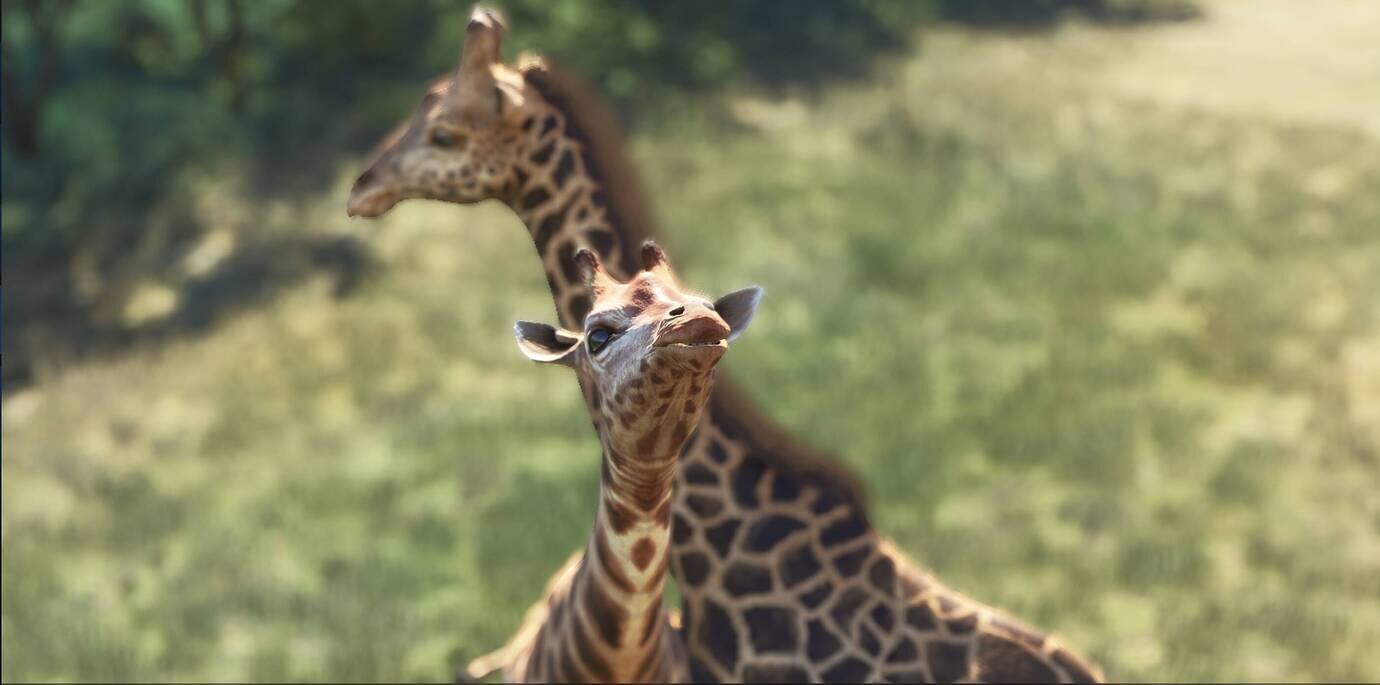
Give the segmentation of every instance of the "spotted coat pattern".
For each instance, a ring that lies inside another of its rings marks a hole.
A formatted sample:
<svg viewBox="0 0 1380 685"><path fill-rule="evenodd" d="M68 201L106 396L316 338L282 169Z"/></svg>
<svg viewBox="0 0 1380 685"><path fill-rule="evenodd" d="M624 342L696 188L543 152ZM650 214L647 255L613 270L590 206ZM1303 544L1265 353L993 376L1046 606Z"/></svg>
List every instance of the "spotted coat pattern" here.
<svg viewBox="0 0 1380 685"><path fill-rule="evenodd" d="M683 598L683 632L693 678L699 681L1089 682L1101 680L1100 670L1053 638L945 586L907 559L873 529L852 478L779 430L723 377L680 459L674 483L670 568ZM578 82L552 68L526 68L513 71L524 87L521 151L485 196L503 200L519 215L530 232L564 326L577 326L592 305L581 289L573 256L580 246L600 254L614 276L625 279L635 272L630 253L650 228L634 184L626 183L608 115ZM444 188L426 196L454 200L454 193Z"/></svg>

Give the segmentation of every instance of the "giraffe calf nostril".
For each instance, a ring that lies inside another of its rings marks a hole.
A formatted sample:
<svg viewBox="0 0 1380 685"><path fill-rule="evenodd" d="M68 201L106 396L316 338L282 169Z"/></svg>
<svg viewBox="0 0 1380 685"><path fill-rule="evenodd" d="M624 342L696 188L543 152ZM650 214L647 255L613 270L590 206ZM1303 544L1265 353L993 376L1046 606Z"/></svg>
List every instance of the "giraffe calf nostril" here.
<svg viewBox="0 0 1380 685"><path fill-rule="evenodd" d="M685 312L685 306L677 306L669 311L668 314L671 317L677 317L683 315Z"/></svg>

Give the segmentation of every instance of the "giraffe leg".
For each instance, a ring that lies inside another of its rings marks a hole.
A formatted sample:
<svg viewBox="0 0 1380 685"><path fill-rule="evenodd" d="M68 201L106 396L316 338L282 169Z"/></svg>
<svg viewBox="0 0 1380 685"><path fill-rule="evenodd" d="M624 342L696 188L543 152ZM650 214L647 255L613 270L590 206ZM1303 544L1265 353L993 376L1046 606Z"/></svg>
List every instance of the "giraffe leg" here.
<svg viewBox="0 0 1380 685"><path fill-rule="evenodd" d="M505 665L508 654L508 646L506 645L489 653L480 656L470 661L466 668L456 676L456 683L469 683L478 682L489 675L501 669Z"/></svg>

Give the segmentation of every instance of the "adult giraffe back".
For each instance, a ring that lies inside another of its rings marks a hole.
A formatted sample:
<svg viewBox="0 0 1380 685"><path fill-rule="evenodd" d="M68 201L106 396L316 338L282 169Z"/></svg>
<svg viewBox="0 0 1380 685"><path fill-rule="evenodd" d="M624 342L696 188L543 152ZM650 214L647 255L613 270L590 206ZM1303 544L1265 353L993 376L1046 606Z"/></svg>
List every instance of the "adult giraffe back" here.
<svg viewBox="0 0 1380 685"><path fill-rule="evenodd" d="M723 376L681 456L674 486L671 569L684 600L684 632L694 679L704 681L895 681L1084 682L1100 680L1100 671L1049 636L950 589L909 561L870 526L860 492L852 477L778 428ZM502 23L491 11L475 8L456 74L431 86L414 116L388 140L350 192L349 214L376 217L406 198L429 198L465 204L496 198L511 207L527 226L548 279L561 325L577 328L591 308L574 255L583 246L598 254L614 277L627 280L637 272L636 251L653 226L638 185L621 152L614 120L578 80L530 56L509 67L499 59Z"/></svg>

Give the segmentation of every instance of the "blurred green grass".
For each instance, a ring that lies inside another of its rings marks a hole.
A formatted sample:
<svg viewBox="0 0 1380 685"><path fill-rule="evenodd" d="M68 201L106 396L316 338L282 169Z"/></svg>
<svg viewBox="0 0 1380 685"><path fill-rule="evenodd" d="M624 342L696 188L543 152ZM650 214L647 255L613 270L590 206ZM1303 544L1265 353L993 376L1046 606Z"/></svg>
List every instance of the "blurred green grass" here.
<svg viewBox="0 0 1380 685"><path fill-rule="evenodd" d="M768 288L763 311L727 363L784 424L843 455L869 486L876 525L954 586L1062 634L1121 680L1374 680L1380 678L1380 499L1380 152L1376 139L1345 127L1287 124L1112 95L1092 85L1076 54L1031 66L1009 52L1046 49L1017 40L975 41L956 33L927 40L924 59L900 60L872 80L802 100L731 93L647 118L632 146L662 221L662 238L689 283L712 293L754 281ZM517 221L501 208L406 204L378 224L344 221L342 203L352 169L343 168L328 190L294 205L254 206L231 168L195 188L197 207L240 244L303 232L367 238L382 267L350 297L336 299L328 278L311 277L201 335L47 372L3 404L3 680L440 680L458 663L502 643L558 564L583 541L597 486L595 442L570 375L532 366L513 351L511 320L551 317L546 287Z"/></svg>

